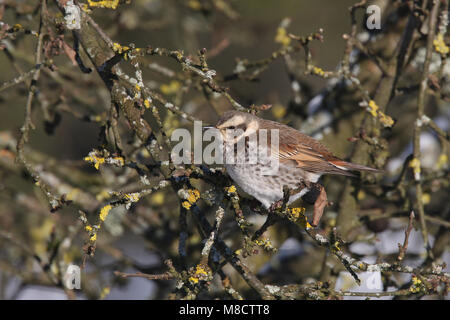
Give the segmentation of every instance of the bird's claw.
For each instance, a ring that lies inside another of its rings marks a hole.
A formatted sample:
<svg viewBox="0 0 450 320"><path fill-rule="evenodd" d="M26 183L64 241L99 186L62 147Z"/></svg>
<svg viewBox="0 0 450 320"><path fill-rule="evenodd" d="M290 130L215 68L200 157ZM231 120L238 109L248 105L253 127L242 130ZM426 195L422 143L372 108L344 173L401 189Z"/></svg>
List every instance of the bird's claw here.
<svg viewBox="0 0 450 320"><path fill-rule="evenodd" d="M283 204L283 199L277 201L273 203L272 203L268 210L270 211L268 212L275 212L276 210L281 208Z"/></svg>
<svg viewBox="0 0 450 320"><path fill-rule="evenodd" d="M317 227L323 214L324 208L333 204L327 200L327 195L325 190L323 186L320 186L319 189L320 189L320 193L314 204L314 209L312 225L313 227Z"/></svg>

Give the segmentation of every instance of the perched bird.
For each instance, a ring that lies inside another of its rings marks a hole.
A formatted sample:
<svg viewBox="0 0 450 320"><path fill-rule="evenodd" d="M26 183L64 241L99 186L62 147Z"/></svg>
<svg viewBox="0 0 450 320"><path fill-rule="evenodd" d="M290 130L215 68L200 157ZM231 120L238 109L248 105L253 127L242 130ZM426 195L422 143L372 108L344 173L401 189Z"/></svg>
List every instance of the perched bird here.
<svg viewBox="0 0 450 320"><path fill-rule="evenodd" d="M248 160L249 154L256 149L249 149L248 138L255 132L257 137L260 129L266 129L267 135L267 143L262 144L259 139L257 148L263 148L272 157L279 161L278 172L273 175L265 175L263 169L266 164L260 163L248 163L248 161L236 161L232 163L225 162L226 169L231 178L247 193L256 198L267 209L273 209L284 197L283 187L286 186L291 190L288 201L288 205L314 188L320 192L314 204L314 211L312 225L317 226L323 213L324 208L328 205L327 197L324 187L317 182L323 174L333 174L349 176L355 176L351 171L360 171L381 172L381 170L347 162L335 156L324 146L316 140L288 126L276 122L263 119L249 113L234 111L228 111L222 115L215 128L220 130L224 145L234 151L242 138L245 142L246 153L238 152L236 156L246 158L240 160ZM272 129L277 129L279 139L278 144L278 150L271 148Z"/></svg>

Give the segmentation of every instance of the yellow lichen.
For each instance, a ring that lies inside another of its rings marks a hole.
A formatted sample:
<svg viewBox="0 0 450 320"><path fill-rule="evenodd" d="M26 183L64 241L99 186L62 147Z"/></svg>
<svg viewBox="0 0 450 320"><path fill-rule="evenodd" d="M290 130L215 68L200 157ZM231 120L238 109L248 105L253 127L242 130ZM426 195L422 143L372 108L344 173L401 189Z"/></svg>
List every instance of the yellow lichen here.
<svg viewBox="0 0 450 320"><path fill-rule="evenodd" d="M204 266L203 266L199 264L199 265L196 266L196 269L194 273L189 279L190 282L195 284L199 282L199 280L206 280L208 277L208 272L209 271L205 270Z"/></svg>
<svg viewBox="0 0 450 320"><path fill-rule="evenodd" d="M158 205L162 205L164 202L164 193L161 192L155 193L151 199L152 204Z"/></svg>
<svg viewBox="0 0 450 320"><path fill-rule="evenodd" d="M67 201L68 200L72 200L76 199L77 195L81 192L81 190L77 188L73 188L66 196Z"/></svg>
<svg viewBox="0 0 450 320"><path fill-rule="evenodd" d="M322 68L314 66L312 69L312 72L317 75L322 76L326 75L325 74L324 70Z"/></svg>
<svg viewBox="0 0 450 320"><path fill-rule="evenodd" d="M110 287L108 286L104 288L103 288L100 295L99 299L102 300L110 293Z"/></svg>
<svg viewBox="0 0 450 320"><path fill-rule="evenodd" d="M264 239L260 240L255 240L255 242L258 246L262 247L266 250L270 250L274 251L276 250L273 246L271 241L268 239Z"/></svg>
<svg viewBox="0 0 450 320"><path fill-rule="evenodd" d="M415 276L413 276L412 279L412 284L409 290L412 293L416 293L420 292L423 285L422 281L418 278Z"/></svg>
<svg viewBox="0 0 450 320"><path fill-rule="evenodd" d="M131 48L127 46L123 46L118 43L113 43L113 51L117 52L119 54L124 54L123 56L125 60L128 60L128 55L127 53L130 49Z"/></svg>
<svg viewBox="0 0 450 320"><path fill-rule="evenodd" d="M193 204L197 202L197 201L200 197L200 192L196 189L189 189L188 192L189 195L188 196L186 200L187 200L189 204Z"/></svg>
<svg viewBox="0 0 450 320"><path fill-rule="evenodd" d="M84 161L90 162L94 163L94 167L98 170L100 165L104 163L105 163L105 158L101 157L99 157L92 152L88 155L88 156L84 158Z"/></svg>
<svg viewBox="0 0 450 320"><path fill-rule="evenodd" d="M374 100L370 100L368 106L368 108L369 114L370 112L373 117L377 117L377 115L379 108L378 106Z"/></svg>
<svg viewBox="0 0 450 320"><path fill-rule="evenodd" d="M410 167L413 169L414 174L420 174L421 172L421 164L419 159L415 158L410 161L409 166Z"/></svg>
<svg viewBox="0 0 450 320"><path fill-rule="evenodd" d="M191 0L188 2L188 6L192 9L195 10L199 11L202 7L201 3L197 0Z"/></svg>
<svg viewBox="0 0 450 320"><path fill-rule="evenodd" d="M113 43L113 51L121 53L122 47L119 43Z"/></svg>
<svg viewBox="0 0 450 320"><path fill-rule="evenodd" d="M305 212L305 208L297 207L293 208L289 208L287 212L288 212L290 218L297 220L300 216L302 214Z"/></svg>
<svg viewBox="0 0 450 320"><path fill-rule="evenodd" d="M277 104L271 108L272 115L277 119L279 119L283 118L286 114L287 110L284 106L280 104Z"/></svg>
<svg viewBox="0 0 450 320"><path fill-rule="evenodd" d="M308 229L312 228L312 226L307 220L305 216L304 221L302 221L302 226L304 229Z"/></svg>
<svg viewBox="0 0 450 320"><path fill-rule="evenodd" d="M63 254L62 259L65 264L69 264L73 263L73 262L76 258L77 253L73 250L69 250L71 251L64 251Z"/></svg>
<svg viewBox="0 0 450 320"><path fill-rule="evenodd" d="M100 211L100 212L99 216L101 221L105 221L106 218L109 213L109 212L112 208L112 206L111 205L107 205L103 207Z"/></svg>
<svg viewBox="0 0 450 320"><path fill-rule="evenodd" d="M171 136L175 129L176 130L180 125L180 123L178 119L172 115L173 116L168 117L164 123L164 130L166 131L167 135L167 136Z"/></svg>
<svg viewBox="0 0 450 320"><path fill-rule="evenodd" d="M148 110L150 107L150 101L147 99L145 99L144 101L144 105Z"/></svg>
<svg viewBox="0 0 450 320"><path fill-rule="evenodd" d="M422 196L422 200L421 198L423 204L426 205L430 203L431 199L431 198L430 194L426 193L425 192Z"/></svg>
<svg viewBox="0 0 450 320"><path fill-rule="evenodd" d="M34 248L35 252L39 255L46 254L48 248L47 245L48 238L55 226L55 222L51 218L47 217L43 222L32 226L30 230L31 238L31 242Z"/></svg>
<svg viewBox="0 0 450 320"><path fill-rule="evenodd" d="M195 284L199 282L199 279L194 277L190 277L189 280L190 282Z"/></svg>
<svg viewBox="0 0 450 320"><path fill-rule="evenodd" d="M341 251L340 244L337 240L333 245L331 249L335 251Z"/></svg>
<svg viewBox="0 0 450 320"><path fill-rule="evenodd" d="M414 285L418 285L422 283L422 281L418 278L415 276L413 276L412 279L412 281Z"/></svg>
<svg viewBox="0 0 450 320"><path fill-rule="evenodd" d="M183 201L182 203L182 207L183 207L188 210L191 208L191 204L187 201Z"/></svg>
<svg viewBox="0 0 450 320"><path fill-rule="evenodd" d="M358 195L357 193L357 198L358 200L362 200L364 199L366 195L364 191L363 190L359 190Z"/></svg>
<svg viewBox="0 0 450 320"><path fill-rule="evenodd" d="M91 226L90 225L86 225L88 226L85 226L85 230L89 232L91 232L93 230Z"/></svg>
<svg viewBox="0 0 450 320"><path fill-rule="evenodd" d="M381 123L386 127L392 127L393 123L394 125L394 121L391 117L380 111L379 112L379 118Z"/></svg>
<svg viewBox="0 0 450 320"><path fill-rule="evenodd" d="M88 0L88 3L90 7L95 7L113 9L113 10L117 9L117 8L119 4L119 0L102 0L98 1Z"/></svg>
<svg viewBox="0 0 450 320"><path fill-rule="evenodd" d="M438 169L440 169L445 168L448 164L448 156L444 153L440 155L436 164Z"/></svg>
<svg viewBox="0 0 450 320"><path fill-rule="evenodd" d="M298 221L302 226L304 228L310 228L312 227L307 220L307 218L305 215L306 209L303 207L297 207L293 208L288 208L287 211L288 217L291 221L296 222Z"/></svg>
<svg viewBox="0 0 450 320"><path fill-rule="evenodd" d="M180 91L181 85L182 84L178 81L174 80L167 84L162 84L160 87L161 92L166 95L173 95Z"/></svg>
<svg viewBox="0 0 450 320"><path fill-rule="evenodd" d="M148 150L144 148L145 149L141 149L139 152L141 156L145 158L149 158L151 156L149 151Z"/></svg>
<svg viewBox="0 0 450 320"><path fill-rule="evenodd" d="M91 236L90 239L91 242L95 242L97 239L97 234L95 234Z"/></svg>
<svg viewBox="0 0 450 320"><path fill-rule="evenodd" d="M234 193L236 192L236 187L233 185L229 186L231 187L225 188L226 192L231 193L229 194Z"/></svg>
<svg viewBox="0 0 450 320"><path fill-rule="evenodd" d="M102 120L102 116L100 115L96 115L91 117L92 121L97 122L101 122Z"/></svg>
<svg viewBox="0 0 450 320"><path fill-rule="evenodd" d="M367 111L374 117L378 117L378 118L382 124L386 127L390 127L394 124L394 120L389 116L382 112L379 107L374 100L370 100L367 106Z"/></svg>
<svg viewBox="0 0 450 320"><path fill-rule="evenodd" d="M419 287L411 286L409 290L411 293L416 293L420 292L420 288Z"/></svg>
<svg viewBox="0 0 450 320"><path fill-rule="evenodd" d="M196 270L195 275L208 275L207 271L200 265L197 265L197 266Z"/></svg>
<svg viewBox="0 0 450 320"><path fill-rule="evenodd" d="M138 193L133 193L129 194L125 194L125 196L123 196L131 202L135 202L139 201L140 196L139 195Z"/></svg>
<svg viewBox="0 0 450 320"><path fill-rule="evenodd" d="M335 227L336 225L336 218L332 217L328 220L328 225L331 227Z"/></svg>
<svg viewBox="0 0 450 320"><path fill-rule="evenodd" d="M434 38L433 44L435 48L436 52L437 52L444 56L445 54L446 56L449 52L449 48L445 43L443 35L440 33L439 33L436 38L435 40Z"/></svg>
<svg viewBox="0 0 450 320"><path fill-rule="evenodd" d="M114 157L112 158L114 162L118 163L118 165L123 166L124 166L124 158L122 157Z"/></svg>
<svg viewBox="0 0 450 320"><path fill-rule="evenodd" d="M101 202L102 201L111 197L111 196L107 190L102 190L101 192L96 195L96 199Z"/></svg>
<svg viewBox="0 0 450 320"><path fill-rule="evenodd" d="M290 44L291 40L287 34L287 32L285 28L280 27L277 29L277 33L275 38L275 42L278 43L282 44L283 46L287 46Z"/></svg>

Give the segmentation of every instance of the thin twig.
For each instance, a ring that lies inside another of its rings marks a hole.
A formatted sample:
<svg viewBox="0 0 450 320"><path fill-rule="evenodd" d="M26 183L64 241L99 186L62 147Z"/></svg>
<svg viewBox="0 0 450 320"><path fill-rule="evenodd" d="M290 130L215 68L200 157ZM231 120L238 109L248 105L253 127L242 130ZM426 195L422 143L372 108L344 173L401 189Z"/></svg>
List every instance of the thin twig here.
<svg viewBox="0 0 450 320"><path fill-rule="evenodd" d="M409 221L408 226L405 231L405 237L403 245L399 244L398 243L399 250L399 254L397 259L398 261L402 261L406 253L408 246L408 241L410 233L413 227L413 221L415 217L414 212L415 211L411 211L409 218Z"/></svg>
<svg viewBox="0 0 450 320"><path fill-rule="evenodd" d="M421 168L420 161L421 157L420 142L420 138L422 131L421 119L423 118L425 109L425 102L428 84L428 78L429 72L433 49L433 43L435 32L439 7L441 2L437 0L434 0L432 9L429 16L428 34L427 39L426 53L422 76L420 83L420 87L417 104L417 119L414 126L413 139L413 150L415 166L413 166L414 174L414 178L416 186L416 204L419 215L421 230L424 241L424 245L427 251L428 257L432 259L433 255L429 242L427 224L426 226L424 207L422 200L423 198L423 194L421 178Z"/></svg>

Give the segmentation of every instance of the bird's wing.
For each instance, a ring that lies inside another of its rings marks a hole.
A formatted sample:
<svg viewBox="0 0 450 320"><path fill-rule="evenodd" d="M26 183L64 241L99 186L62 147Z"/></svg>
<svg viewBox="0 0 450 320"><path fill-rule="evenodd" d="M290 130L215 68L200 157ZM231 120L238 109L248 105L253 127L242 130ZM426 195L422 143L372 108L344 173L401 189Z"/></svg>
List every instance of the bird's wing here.
<svg viewBox="0 0 450 320"><path fill-rule="evenodd" d="M280 162L288 162L293 161L295 165L308 172L326 174L337 174L349 176L356 176L347 170L355 170L347 167L348 163L333 155L326 147L316 140L290 127L273 122L268 126L272 129L279 129L279 143L278 158Z"/></svg>
<svg viewBox="0 0 450 320"><path fill-rule="evenodd" d="M295 161L298 167L302 168L303 170L315 173L332 174L337 174L349 176L356 176L348 171L344 161L336 157L322 145L308 136L303 135L302 142L298 142L294 144L290 143L283 143L283 137L280 138L279 153L279 161Z"/></svg>

